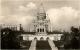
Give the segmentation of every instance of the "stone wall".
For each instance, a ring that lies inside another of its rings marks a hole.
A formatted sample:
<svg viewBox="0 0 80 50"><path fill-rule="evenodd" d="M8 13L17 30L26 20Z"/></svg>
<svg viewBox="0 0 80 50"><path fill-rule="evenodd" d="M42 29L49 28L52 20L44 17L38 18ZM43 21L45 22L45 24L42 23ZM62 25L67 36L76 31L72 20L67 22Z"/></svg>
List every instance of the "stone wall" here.
<svg viewBox="0 0 80 50"><path fill-rule="evenodd" d="M27 35L23 34L25 35L20 35L23 36L23 40L31 40L35 39L40 40L45 40L50 39L55 41L60 40L62 34L58 34L46 35L29 35L25 34Z"/></svg>

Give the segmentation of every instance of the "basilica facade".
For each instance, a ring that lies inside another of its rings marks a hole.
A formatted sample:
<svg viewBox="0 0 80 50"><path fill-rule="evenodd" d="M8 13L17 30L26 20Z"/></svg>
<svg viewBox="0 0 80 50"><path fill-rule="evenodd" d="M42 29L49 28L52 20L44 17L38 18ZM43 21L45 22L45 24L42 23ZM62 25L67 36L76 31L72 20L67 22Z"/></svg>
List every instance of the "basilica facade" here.
<svg viewBox="0 0 80 50"><path fill-rule="evenodd" d="M23 37L23 40L35 40L33 39L42 40L48 40L46 39L57 40L55 41L60 40L62 34L58 34L54 33L50 34L47 32L52 32L52 30L50 24L50 20L45 11L43 7L40 7L36 17L36 21L35 19L32 23L32 27L29 29L32 29L33 32L35 32L33 36L33 34L26 34L28 33L20 35Z"/></svg>

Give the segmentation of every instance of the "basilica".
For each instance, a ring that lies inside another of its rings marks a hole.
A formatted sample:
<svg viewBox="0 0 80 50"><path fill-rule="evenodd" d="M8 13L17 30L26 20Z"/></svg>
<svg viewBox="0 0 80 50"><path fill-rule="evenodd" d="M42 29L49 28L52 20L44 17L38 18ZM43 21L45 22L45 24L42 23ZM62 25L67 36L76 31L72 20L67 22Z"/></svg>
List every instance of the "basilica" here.
<svg viewBox="0 0 80 50"><path fill-rule="evenodd" d="M45 11L43 6L42 4L38 10L39 10L37 13L36 19L32 21L32 26L30 28L31 31L35 33L31 34L27 33L29 34L26 33L21 35L23 38L23 40L31 40L35 39L40 40L45 40L49 39L57 41L58 40L60 40L62 34L58 34L54 33L50 34L52 31L52 29L50 25L50 20L48 16L48 13L47 15Z"/></svg>
<svg viewBox="0 0 80 50"><path fill-rule="evenodd" d="M80 33L79 35L80 31L80 26L79 28L71 27L71 32L69 32L71 33L67 32L63 31L65 32L57 31L56 32L52 30L55 28L52 28L50 19L44 8L44 7L41 3L40 7L39 7L35 17L36 17L36 18L32 20L30 27L29 25L29 30L27 31L25 31L22 25L22 24L17 25L13 24L0 24L0 28L1 40L1 49L20 49L35 50L44 50L42 49L49 50L53 50L64 49L62 48L67 49L65 48L72 49L70 48L74 49L75 46L75 49L77 45L77 48L80 48L80 42L79 37L80 39ZM73 45L74 44L76 45Z"/></svg>

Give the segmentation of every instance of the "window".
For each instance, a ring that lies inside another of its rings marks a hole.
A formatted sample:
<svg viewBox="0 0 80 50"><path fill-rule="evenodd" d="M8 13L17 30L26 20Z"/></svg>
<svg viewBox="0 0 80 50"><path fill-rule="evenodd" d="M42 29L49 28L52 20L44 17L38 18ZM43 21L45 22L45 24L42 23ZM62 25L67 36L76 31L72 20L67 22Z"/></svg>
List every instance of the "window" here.
<svg viewBox="0 0 80 50"><path fill-rule="evenodd" d="M39 28L41 29L37 29L37 32L44 32L44 27L43 29Z"/></svg>
<svg viewBox="0 0 80 50"><path fill-rule="evenodd" d="M42 29L42 32L44 32L44 29Z"/></svg>
<svg viewBox="0 0 80 50"><path fill-rule="evenodd" d="M37 29L37 32L39 32L39 29Z"/></svg>

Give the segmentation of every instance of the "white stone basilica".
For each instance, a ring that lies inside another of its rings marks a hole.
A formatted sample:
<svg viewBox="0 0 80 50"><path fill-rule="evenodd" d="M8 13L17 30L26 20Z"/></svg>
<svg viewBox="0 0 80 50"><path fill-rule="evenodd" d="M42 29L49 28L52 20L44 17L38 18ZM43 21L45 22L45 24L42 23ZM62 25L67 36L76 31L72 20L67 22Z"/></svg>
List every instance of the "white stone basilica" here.
<svg viewBox="0 0 80 50"><path fill-rule="evenodd" d="M50 26L50 21L43 7L42 8L42 4L41 7L40 7L38 12L37 15L37 19L32 22L33 28L29 28L32 29L33 29L34 33L35 31L34 35L32 34L26 34L28 33L20 35L23 36L23 40L31 40L35 39L40 40L48 40L46 39L57 40L55 41L60 40L62 34L54 34L56 33L51 34L47 33L52 31L52 30Z"/></svg>

